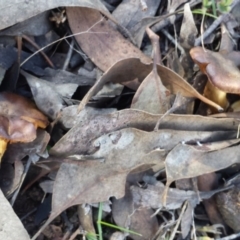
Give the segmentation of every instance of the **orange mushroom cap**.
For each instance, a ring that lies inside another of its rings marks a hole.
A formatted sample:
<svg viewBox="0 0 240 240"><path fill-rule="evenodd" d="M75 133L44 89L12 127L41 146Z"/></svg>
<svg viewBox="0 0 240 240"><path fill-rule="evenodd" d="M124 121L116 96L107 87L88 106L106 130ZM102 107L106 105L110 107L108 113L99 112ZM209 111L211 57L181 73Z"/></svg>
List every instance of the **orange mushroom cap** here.
<svg viewBox="0 0 240 240"><path fill-rule="evenodd" d="M22 142L29 142L33 141L36 137L36 131L37 127L44 128L48 125L48 121L47 117L40 112L37 108L35 104L28 99L19 95L11 93L6 92L2 92L0 95L0 159L5 151L7 143Z"/></svg>
<svg viewBox="0 0 240 240"><path fill-rule="evenodd" d="M234 62L222 54L218 52L213 52L209 50L206 50L201 47L195 47L190 50L190 54L193 60L199 67L201 71L207 75L209 80L214 86L223 91L227 93L231 93L240 94L240 72Z"/></svg>

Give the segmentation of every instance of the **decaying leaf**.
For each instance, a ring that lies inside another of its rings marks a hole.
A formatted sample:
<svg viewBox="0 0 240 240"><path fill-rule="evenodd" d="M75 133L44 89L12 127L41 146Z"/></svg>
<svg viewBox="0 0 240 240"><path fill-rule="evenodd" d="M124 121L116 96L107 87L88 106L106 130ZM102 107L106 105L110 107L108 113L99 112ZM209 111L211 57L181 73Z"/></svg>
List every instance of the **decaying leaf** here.
<svg viewBox="0 0 240 240"><path fill-rule="evenodd" d="M152 151L157 142L160 143L158 133L154 132L150 133L145 132L134 129L125 129L104 135L93 141L93 145L96 146L95 153L88 156L94 160L82 161L76 164L62 164L59 170L55 181L53 193L52 212L49 222L64 210L71 206L84 203L93 203L108 200L110 196L115 196L117 198L123 197L125 193L125 185L127 174L134 169L144 165L146 170L147 169L160 162L165 158L165 150L159 151L159 153L154 160L150 154L151 158L147 157L148 153ZM91 194L96 191L100 194ZM146 144L147 140L150 144ZM151 143L155 141L155 145ZM135 150L139 148L139 152ZM152 139L149 142L148 138Z"/></svg>

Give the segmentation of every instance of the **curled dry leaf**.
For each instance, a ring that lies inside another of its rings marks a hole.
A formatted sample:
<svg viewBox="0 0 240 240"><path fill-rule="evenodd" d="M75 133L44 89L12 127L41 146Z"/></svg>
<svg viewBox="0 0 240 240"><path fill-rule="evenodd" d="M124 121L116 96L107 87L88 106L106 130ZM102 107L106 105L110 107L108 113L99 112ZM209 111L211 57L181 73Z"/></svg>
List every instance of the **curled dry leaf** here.
<svg viewBox="0 0 240 240"><path fill-rule="evenodd" d="M147 28L147 32L152 44L153 48L154 59L153 68L149 74L143 81L137 90L134 96L132 101L131 108L147 111L147 112L157 114L161 114L165 113L169 110L171 101L171 95L169 90L163 85L161 80L158 74L156 65L162 63L160 56L159 36L154 33L150 28Z"/></svg>
<svg viewBox="0 0 240 240"><path fill-rule="evenodd" d="M116 63L103 74L103 75L89 91L85 96L81 102L79 106L79 111L83 109L90 99L93 96L103 87L105 83L112 81L118 83L123 83L127 81L136 79L137 78L139 82L142 82L151 71L153 68L153 64L147 64L143 63L140 59L132 58L128 58L130 59L125 59L120 61ZM178 93L185 97L198 98L204 102L219 110L223 110L220 106L211 101L200 94L189 84L185 80L168 68L163 66L157 65L157 71L161 79L163 84L173 95Z"/></svg>

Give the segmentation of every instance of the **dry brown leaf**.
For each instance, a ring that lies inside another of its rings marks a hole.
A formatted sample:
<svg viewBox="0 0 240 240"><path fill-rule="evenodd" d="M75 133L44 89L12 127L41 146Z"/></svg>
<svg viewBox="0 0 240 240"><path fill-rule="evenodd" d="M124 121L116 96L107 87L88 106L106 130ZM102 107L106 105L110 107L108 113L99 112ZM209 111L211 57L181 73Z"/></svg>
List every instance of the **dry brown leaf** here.
<svg viewBox="0 0 240 240"><path fill-rule="evenodd" d="M213 132L192 132L168 130L161 130L158 132L146 132L135 129L129 128L106 134L94 140L92 144L95 148L95 153L89 156L93 159L103 159L104 163L96 160L85 161L74 164L62 164L57 176L54 187L53 196L53 214L54 216L70 206L83 203L91 203L108 200L109 196L114 196L118 199L124 195L126 176L129 172L143 165L147 165L148 169L152 165L164 161L166 153L164 149L170 150L179 142L186 140L195 140L199 138L203 141L213 137ZM155 149L163 149L156 154L148 154ZM96 190L100 193L98 195L94 194ZM174 167L179 168L179 165Z"/></svg>
<svg viewBox="0 0 240 240"><path fill-rule="evenodd" d="M152 61L142 53L142 51L133 45L118 32L107 20L103 18L100 12L96 10L88 8L72 8L68 7L66 11L68 18L69 25L73 33L77 33L86 31L91 28L90 32L75 36L76 39L81 48L95 64L97 66L103 71L105 71L110 68L113 64L117 62L121 59L125 59L131 57L140 58L142 62L149 63ZM93 29L91 27L94 25Z"/></svg>
<svg viewBox="0 0 240 240"><path fill-rule="evenodd" d="M85 154L88 150L90 146L90 141L104 134L121 129L129 127L132 127L147 131L153 131L157 122L162 115L153 115L142 111L130 109L125 109L111 114L95 116L94 118L83 119L79 119L79 122L52 147L49 154L60 156L67 156L75 154ZM237 132L239 121L230 118L224 119L218 119L194 115L168 115L163 118L160 125L160 129L172 129L186 131L233 131Z"/></svg>
<svg viewBox="0 0 240 240"><path fill-rule="evenodd" d="M154 62L152 71L149 74L143 81L135 94L132 101L131 108L142 110L155 114L162 114L166 113L169 109L171 105L171 95L169 90L163 85L161 80L158 74L156 65L162 63L160 55L159 36L154 33L150 28L147 28L147 33L151 41L153 48L153 55Z"/></svg>
<svg viewBox="0 0 240 240"><path fill-rule="evenodd" d="M130 59L125 59L118 62L109 69L103 75L89 91L85 96L82 101L79 107L79 110L82 110L90 99L93 96L103 87L105 83L112 81L112 82L123 83L127 81L136 79L137 77L139 82L142 82L151 71L153 68L153 64L144 64L140 59L132 58L128 58ZM220 106L209 100L200 94L190 85L182 78L171 70L163 66L157 65L157 70L160 77L165 87L169 89L172 94L176 94L178 93L185 97L191 97L198 98L207 104L211 105L219 110L223 110Z"/></svg>

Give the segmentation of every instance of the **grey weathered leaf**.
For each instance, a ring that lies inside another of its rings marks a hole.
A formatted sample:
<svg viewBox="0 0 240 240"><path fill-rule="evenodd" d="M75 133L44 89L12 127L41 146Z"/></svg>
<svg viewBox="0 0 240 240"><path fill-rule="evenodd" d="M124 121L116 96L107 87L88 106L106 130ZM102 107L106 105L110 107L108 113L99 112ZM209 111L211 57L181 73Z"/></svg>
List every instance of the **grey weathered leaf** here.
<svg viewBox="0 0 240 240"><path fill-rule="evenodd" d="M13 210L12 207L8 201L4 196L1 190L0 191L0 224L1 228L0 235L0 239L8 240L19 239L26 240L30 240L30 238L22 223Z"/></svg>

